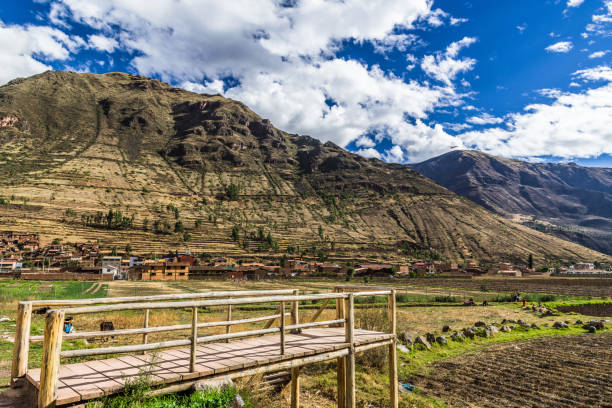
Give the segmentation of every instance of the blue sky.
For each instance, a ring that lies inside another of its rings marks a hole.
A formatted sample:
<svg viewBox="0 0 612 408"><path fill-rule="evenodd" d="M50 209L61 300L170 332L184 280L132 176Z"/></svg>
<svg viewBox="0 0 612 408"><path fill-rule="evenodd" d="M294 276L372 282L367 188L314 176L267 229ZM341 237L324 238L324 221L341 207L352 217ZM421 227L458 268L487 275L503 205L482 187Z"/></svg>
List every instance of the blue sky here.
<svg viewBox="0 0 612 408"><path fill-rule="evenodd" d="M284 130L329 140L365 156L401 163L421 161L456 148L472 148L500 155L535 161L572 161L586 165L612 167L612 0L434 0L283 0L187 1L163 0L26 0L0 3L0 62L5 69L0 74L0 83L53 68L96 73L123 71L155 77L192 91L222 94L242 101Z"/></svg>

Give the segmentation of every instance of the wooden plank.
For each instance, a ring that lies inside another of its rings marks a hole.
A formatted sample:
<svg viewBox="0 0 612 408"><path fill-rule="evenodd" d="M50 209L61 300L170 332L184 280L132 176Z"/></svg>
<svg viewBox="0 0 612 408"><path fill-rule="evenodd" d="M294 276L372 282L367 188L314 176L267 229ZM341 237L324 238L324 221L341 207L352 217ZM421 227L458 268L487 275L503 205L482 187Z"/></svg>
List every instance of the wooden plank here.
<svg viewBox="0 0 612 408"><path fill-rule="evenodd" d="M300 369L299 367L295 367L291 369L291 408L299 408L300 404L300 381L299 377Z"/></svg>
<svg viewBox="0 0 612 408"><path fill-rule="evenodd" d="M145 309L144 319L143 326L144 329L147 329L149 325L149 316L150 312L149 309ZM148 335L146 331L144 334L143 332L143 337L142 344L147 344L148 340ZM146 351L142 351L142 354L146 354Z"/></svg>
<svg viewBox="0 0 612 408"><path fill-rule="evenodd" d="M349 352L346 359L346 393L345 397L346 403L346 408L355 408L356 404L356 399L355 390L356 385L355 380L355 367L354 324L354 296L351 292L347 300L347 311L345 328L346 334L346 342L349 343Z"/></svg>
<svg viewBox="0 0 612 408"><path fill-rule="evenodd" d="M190 372L195 372L196 353L196 349L198 337L197 333L198 313L198 308L195 306L192 310L192 323L191 344L190 361L189 366Z"/></svg>
<svg viewBox="0 0 612 408"><path fill-rule="evenodd" d="M337 402L338 408L345 408L346 399L345 395L346 391L346 382L345 378L346 362L346 357L339 357L336 362L337 376ZM336 315L337 319L345 319L344 306L344 301L336 299ZM340 288L336 288L335 291L340 292L343 290ZM346 322L343 324L346 325Z"/></svg>

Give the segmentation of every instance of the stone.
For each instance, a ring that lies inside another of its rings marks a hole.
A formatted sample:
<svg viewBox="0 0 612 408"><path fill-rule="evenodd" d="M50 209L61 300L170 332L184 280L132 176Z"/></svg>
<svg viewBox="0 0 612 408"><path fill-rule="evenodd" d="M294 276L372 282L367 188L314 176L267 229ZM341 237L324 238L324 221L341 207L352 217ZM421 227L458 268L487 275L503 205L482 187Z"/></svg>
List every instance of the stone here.
<svg viewBox="0 0 612 408"><path fill-rule="evenodd" d="M478 321L473 325L476 327L486 327L486 323L482 321Z"/></svg>
<svg viewBox="0 0 612 408"><path fill-rule="evenodd" d="M594 326L597 330L601 330L604 329L604 322L601 320L592 320L588 322L588 325Z"/></svg>
<svg viewBox="0 0 612 408"><path fill-rule="evenodd" d="M575 324L577 325L581 325L584 323L580 320L576 320Z"/></svg>
<svg viewBox="0 0 612 408"><path fill-rule="evenodd" d="M505 325L503 326L502 326L501 330L502 332L506 332L507 333L512 331L510 327L506 325Z"/></svg>
<svg viewBox="0 0 612 408"><path fill-rule="evenodd" d="M449 332L451 330L450 326L446 325L444 327L443 325L442 332Z"/></svg>
<svg viewBox="0 0 612 408"><path fill-rule="evenodd" d="M484 329L484 337L489 338L493 336L500 331L499 330L497 327L493 326L489 326Z"/></svg>
<svg viewBox="0 0 612 408"><path fill-rule="evenodd" d="M491 325L486 328L491 331L494 335L495 334L499 333L499 329L495 326Z"/></svg>
<svg viewBox="0 0 612 408"><path fill-rule="evenodd" d="M412 339L409 336L407 332L400 332L398 335L398 340L402 343L406 345L411 346L413 343Z"/></svg>
<svg viewBox="0 0 612 408"><path fill-rule="evenodd" d="M230 376L222 377L213 379L198 381L193 386L196 391L209 390L220 390L227 387L234 387L234 383Z"/></svg>
<svg viewBox="0 0 612 408"><path fill-rule="evenodd" d="M447 340L445 336L439 336L436 338L436 342L440 345L445 345L447 344Z"/></svg>
<svg viewBox="0 0 612 408"><path fill-rule="evenodd" d="M566 329L570 327L564 322L556 322L553 324L553 328L562 329Z"/></svg>
<svg viewBox="0 0 612 408"><path fill-rule="evenodd" d="M11 320L11 319L7 317L4 317L0 318L0 323L5 322L10 322Z"/></svg>
<svg viewBox="0 0 612 408"><path fill-rule="evenodd" d="M410 353L411 351L411 349L402 344L398 344L397 347L398 350L405 353Z"/></svg>
<svg viewBox="0 0 612 408"><path fill-rule="evenodd" d="M536 323L532 323L530 327L533 329L539 329L539 327Z"/></svg>
<svg viewBox="0 0 612 408"><path fill-rule="evenodd" d="M424 346L427 350L431 350L431 346L427 339L423 336L418 336L414 339L414 343L415 345L420 344Z"/></svg>
<svg viewBox="0 0 612 408"><path fill-rule="evenodd" d="M471 339L473 339L475 335L475 331L473 329L469 328L463 331L463 335L464 333L465 337L467 337Z"/></svg>
<svg viewBox="0 0 612 408"><path fill-rule="evenodd" d="M427 341L430 343L434 343L436 340L436 336L432 333L427 333L426 336Z"/></svg>
<svg viewBox="0 0 612 408"><path fill-rule="evenodd" d="M522 326L528 325L527 324L527 323L521 319L519 319L516 323Z"/></svg>
<svg viewBox="0 0 612 408"><path fill-rule="evenodd" d="M584 328L590 333L596 333L596 327L595 327L591 325L584 326Z"/></svg>
<svg viewBox="0 0 612 408"><path fill-rule="evenodd" d="M466 337L463 332L456 332L451 335L451 339L455 341L463 342L464 341Z"/></svg>
<svg viewBox="0 0 612 408"><path fill-rule="evenodd" d="M245 407L245 403L242 398L239 394L236 394L232 401L230 405L230 408L241 408Z"/></svg>

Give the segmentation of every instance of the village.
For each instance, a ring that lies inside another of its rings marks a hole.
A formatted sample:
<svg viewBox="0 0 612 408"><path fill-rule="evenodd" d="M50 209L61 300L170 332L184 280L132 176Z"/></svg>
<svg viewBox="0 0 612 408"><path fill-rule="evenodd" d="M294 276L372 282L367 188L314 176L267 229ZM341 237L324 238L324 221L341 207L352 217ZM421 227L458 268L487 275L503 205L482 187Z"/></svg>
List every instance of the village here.
<svg viewBox="0 0 612 408"><path fill-rule="evenodd" d="M187 249L181 248L169 253L150 256L137 256L130 253L129 247L121 254L115 249L101 249L98 243L87 242L63 244L57 240L48 245L41 245L38 234L6 231L0 233L0 277L28 280L79 280L86 281L103 280L252 280L302 278L364 279L385 279L436 276L457 277L487 276L513 277L569 275L584 276L611 276L610 265L596 265L586 262L580 262L558 269L543 267L535 268L531 265L502 262L485 266L472 262L462 264L425 260L411 260L403 264L335 262L283 257L275 261L261 262L250 260L233 260L223 256L204 253L196 254Z"/></svg>

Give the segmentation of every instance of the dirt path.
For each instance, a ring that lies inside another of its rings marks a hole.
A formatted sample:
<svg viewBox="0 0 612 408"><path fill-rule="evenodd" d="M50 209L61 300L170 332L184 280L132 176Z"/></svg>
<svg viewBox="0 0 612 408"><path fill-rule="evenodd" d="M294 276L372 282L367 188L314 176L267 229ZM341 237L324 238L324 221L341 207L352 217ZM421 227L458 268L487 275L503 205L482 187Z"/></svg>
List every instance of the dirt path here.
<svg viewBox="0 0 612 408"><path fill-rule="evenodd" d="M612 332L594 335L566 336L543 338L519 342L499 344L469 355L435 363L427 376L409 378L408 381L424 391L427 395L444 400L450 407L569 407L612 407Z"/></svg>

